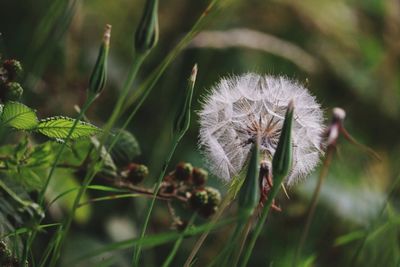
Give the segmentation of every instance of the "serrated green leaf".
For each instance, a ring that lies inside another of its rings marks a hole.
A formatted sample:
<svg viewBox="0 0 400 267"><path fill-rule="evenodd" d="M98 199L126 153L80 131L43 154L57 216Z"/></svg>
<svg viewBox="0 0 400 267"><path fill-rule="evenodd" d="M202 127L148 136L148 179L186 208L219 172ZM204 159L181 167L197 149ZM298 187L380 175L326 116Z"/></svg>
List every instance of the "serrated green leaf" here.
<svg viewBox="0 0 400 267"><path fill-rule="evenodd" d="M3 105L1 116L0 120L3 124L16 129L23 130L30 130L35 128L38 124L38 119L35 112L30 108L23 104L18 102L8 102Z"/></svg>
<svg viewBox="0 0 400 267"><path fill-rule="evenodd" d="M75 119L70 118L66 117L57 116L51 117L40 121L36 129L38 132L51 138L60 139L66 139L74 123ZM97 133L101 132L101 129L89 123L83 122L84 121L79 121L76 126L73 132L69 137L71 140L83 137L88 137Z"/></svg>

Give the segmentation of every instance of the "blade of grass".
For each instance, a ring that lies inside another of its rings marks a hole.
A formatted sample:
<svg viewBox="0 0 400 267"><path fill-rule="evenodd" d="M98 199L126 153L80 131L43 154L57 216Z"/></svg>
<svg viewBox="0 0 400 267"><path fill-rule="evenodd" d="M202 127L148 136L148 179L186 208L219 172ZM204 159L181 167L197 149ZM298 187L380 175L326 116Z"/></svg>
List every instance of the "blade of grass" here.
<svg viewBox="0 0 400 267"><path fill-rule="evenodd" d="M144 247L152 247L164 244L175 240L181 237L182 233L174 232L168 232L155 235L151 235L143 238L135 238L109 244L103 247L84 254L68 263L68 266L73 266L82 261L102 254L108 252L119 250L128 249L135 245L141 244ZM235 222L238 218L234 217L229 219L222 220L217 223L207 223L197 227L192 227L185 233L184 237L188 237L192 236L197 235L206 231L212 231Z"/></svg>

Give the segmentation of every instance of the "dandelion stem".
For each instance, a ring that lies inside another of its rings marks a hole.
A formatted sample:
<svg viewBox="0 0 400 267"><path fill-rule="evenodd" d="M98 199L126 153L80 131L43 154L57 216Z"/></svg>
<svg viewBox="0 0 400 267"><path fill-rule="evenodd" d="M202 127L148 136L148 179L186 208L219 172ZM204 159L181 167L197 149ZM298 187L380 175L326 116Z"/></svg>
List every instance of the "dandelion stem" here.
<svg viewBox="0 0 400 267"><path fill-rule="evenodd" d="M297 263L303 249L314 215L318 202L319 196L322 186L324 179L328 173L329 167L331 163L335 148L334 146L328 146L327 153L323 163L323 165L318 178L317 184L314 190L312 198L310 204L305 226L304 227L296 252L293 262L293 267L298 266Z"/></svg>

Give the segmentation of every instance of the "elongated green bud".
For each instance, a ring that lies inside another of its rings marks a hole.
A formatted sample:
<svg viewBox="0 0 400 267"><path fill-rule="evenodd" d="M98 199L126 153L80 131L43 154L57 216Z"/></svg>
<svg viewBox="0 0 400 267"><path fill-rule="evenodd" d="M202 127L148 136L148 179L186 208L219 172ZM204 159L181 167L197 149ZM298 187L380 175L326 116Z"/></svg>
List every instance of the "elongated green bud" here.
<svg viewBox="0 0 400 267"><path fill-rule="evenodd" d="M111 25L107 24L104 32L102 44L101 44L97 60L90 78L89 83L88 91L89 95L94 96L98 96L104 88L105 86L107 74L107 67L109 47L111 34Z"/></svg>
<svg viewBox="0 0 400 267"><path fill-rule="evenodd" d="M292 123L293 119L294 107L293 101L290 101L288 105L278 144L272 161L273 185L274 189L279 188L283 180L288 174L292 164Z"/></svg>
<svg viewBox="0 0 400 267"><path fill-rule="evenodd" d="M193 94L194 86L197 74L197 64L195 64L192 70L188 83L186 92L186 96L181 104L174 122L174 133L181 137L188 130L190 123L190 117L191 103Z"/></svg>
<svg viewBox="0 0 400 267"><path fill-rule="evenodd" d="M239 193L238 206L239 204L239 212L247 216L247 217L251 215L254 209L257 205L260 199L259 174L260 164L259 166L260 158L260 147L259 136L257 142L252 146L250 159L246 176L242 186Z"/></svg>
<svg viewBox="0 0 400 267"><path fill-rule="evenodd" d="M158 0L147 0L141 20L135 34L135 48L136 52L141 53L146 53L150 51L156 44L158 40Z"/></svg>

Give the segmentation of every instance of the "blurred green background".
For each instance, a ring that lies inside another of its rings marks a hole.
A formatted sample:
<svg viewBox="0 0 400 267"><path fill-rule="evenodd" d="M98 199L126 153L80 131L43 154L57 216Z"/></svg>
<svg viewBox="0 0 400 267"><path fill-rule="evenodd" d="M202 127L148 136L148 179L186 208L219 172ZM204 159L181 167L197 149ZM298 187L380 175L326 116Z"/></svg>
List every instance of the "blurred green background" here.
<svg viewBox="0 0 400 267"><path fill-rule="evenodd" d="M301 260L307 266L400 266L400 223L399 206L400 186L395 186L385 210L381 213L389 192L399 175L400 139L400 3L396 0L281 0L271 1L255 0L239 1L229 0L217 14L213 15L206 27L177 58L164 74L129 127L139 140L143 153L139 161L148 165L151 178L158 174L170 144L171 126L177 104L177 98L183 90L192 65L198 62L199 70L194 98L194 110L199 110L202 96L222 76L239 74L251 71L287 76L304 82L326 110L326 117L329 122L331 109L337 105L347 111L345 127L359 141L374 149L381 156L381 161L374 160L362 150L341 139L328 176L324 183L316 213ZM82 105L89 76L96 57L105 23L113 25L109 65L109 77L106 89L87 115L91 121L101 126L110 114L132 58L134 33L145 1L134 0L96 1L92 0L78 1L70 13L66 7L75 1L31 0L0 0L0 48L5 57L19 59L25 68L23 102L37 110L40 116L61 114L75 117L74 104ZM290 189L290 200L282 196L278 202L284 211L272 213L250 261L250 266L290 266L305 222L307 208L318 174L317 170L306 181ZM117 241L135 236L143 219L145 201L115 200L92 205L90 216L75 224L62 257L65 267L69 260L86 251ZM207 1L170 0L159 2L160 41L144 64L135 83L137 88L192 26L207 5ZM196 166L206 167L197 146L198 125L194 111L191 128L179 146L170 169L179 161L187 161ZM229 233L229 228L213 233L200 252L197 266L203 266L221 250ZM130 250L107 254L84 262L76 266L99 266L99 262L107 262L112 266L129 266ZM150 234L168 231L171 222L165 205L160 203L151 221ZM159 266L171 248L171 243L145 250L146 266ZM191 249L196 238L188 238L181 248L173 266L181 266ZM362 241L359 237L366 229L370 233L357 260L351 259ZM212 177L210 183L224 190L224 185Z"/></svg>

